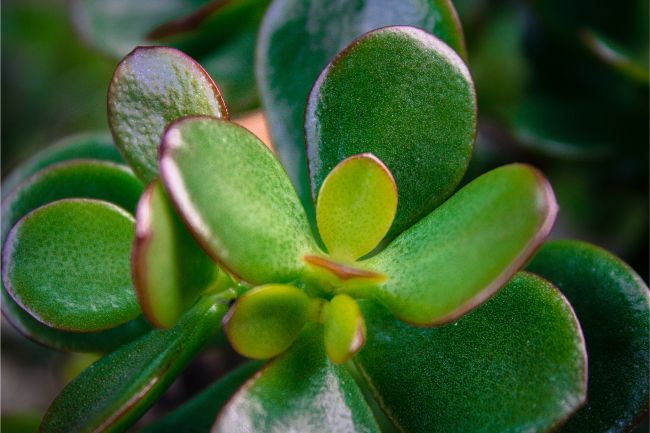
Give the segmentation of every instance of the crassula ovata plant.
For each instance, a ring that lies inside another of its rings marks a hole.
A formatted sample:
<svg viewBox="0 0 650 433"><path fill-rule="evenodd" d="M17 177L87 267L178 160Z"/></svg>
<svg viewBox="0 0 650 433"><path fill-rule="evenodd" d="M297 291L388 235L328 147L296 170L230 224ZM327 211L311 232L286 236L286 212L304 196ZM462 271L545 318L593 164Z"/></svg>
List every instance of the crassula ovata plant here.
<svg viewBox="0 0 650 433"><path fill-rule="evenodd" d="M278 157L250 131L230 121L226 103L208 73L185 53L169 47L138 47L118 64L108 91L108 118L113 136L78 136L29 160L7 183L13 187L3 200L2 241L3 314L26 336L57 349L106 353L65 388L42 419L41 432L126 431L153 405L188 363L222 331L230 345L249 360L195 398L142 431L285 432L464 432L627 431L648 406L648 287L628 266L601 248L575 241L546 241L558 210L551 185L537 169L522 163L496 168L459 187L470 159L476 128L476 100L456 13L448 1L412 1L381 15L384 1L367 1L367 9L347 10L349 3L276 0L267 12L258 42L258 82ZM342 11L364 17L359 27L345 22L334 30L324 25ZM345 45L330 44L339 31Z"/></svg>

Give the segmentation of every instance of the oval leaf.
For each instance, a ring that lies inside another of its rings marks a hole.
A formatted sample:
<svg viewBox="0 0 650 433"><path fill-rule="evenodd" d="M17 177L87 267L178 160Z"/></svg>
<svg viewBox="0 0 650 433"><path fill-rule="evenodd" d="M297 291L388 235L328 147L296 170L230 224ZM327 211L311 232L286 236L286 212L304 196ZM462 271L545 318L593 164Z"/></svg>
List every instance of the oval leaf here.
<svg viewBox="0 0 650 433"><path fill-rule="evenodd" d="M283 352L292 344L308 321L317 321L320 311L320 300L310 298L300 289L287 285L274 284L258 287L242 295L233 306L224 320L224 332L232 347L238 352L244 356L255 359L263 359L275 356Z"/></svg>
<svg viewBox="0 0 650 433"><path fill-rule="evenodd" d="M232 273L254 284L289 282L300 277L304 269L303 256L317 250L305 213L283 168L267 147L249 131L231 122L205 117L183 119L169 126L163 138L161 149L161 177L166 189L187 225L209 254Z"/></svg>
<svg viewBox="0 0 650 433"><path fill-rule="evenodd" d="M139 47L127 55L120 63L114 73L108 93L108 120L116 144L137 175L145 181L150 182L158 174L158 149L162 133L167 124L181 117L191 115L207 115L228 118L227 110L218 88L204 69L194 60L180 51L166 47Z"/></svg>
<svg viewBox="0 0 650 433"><path fill-rule="evenodd" d="M384 307L374 301L361 301L361 308L368 327L368 338L365 346L353 360L376 394L379 403L400 431L460 433L544 432L553 430L584 402L586 394L586 354L581 331L569 304L551 284L531 274L520 273L491 300L454 324L432 329L415 328L394 319Z"/></svg>
<svg viewBox="0 0 650 433"><path fill-rule="evenodd" d="M22 183L10 194L4 197L2 201L2 238L3 242L12 226L22 217L34 209L57 200L68 198L90 198L108 201L134 213L139 198L143 190L143 185L126 166L120 165L110 162L86 160L78 160L59 163L40 171Z"/></svg>
<svg viewBox="0 0 650 433"><path fill-rule="evenodd" d="M256 70L261 97L267 113L273 142L306 208L310 210L312 206L305 150L303 127L305 104L311 88L321 71L336 54L362 34L377 28L393 25L410 25L422 28L433 33L464 56L465 50L463 36L455 9L449 0L402 0L396 8L393 0L359 0L352 2L345 0L274 0L265 15L258 40ZM335 164L322 174L327 175Z"/></svg>
<svg viewBox="0 0 650 433"><path fill-rule="evenodd" d="M330 360L335 364L341 364L351 358L355 353L359 351L365 342L366 334L365 324L358 305L355 300L346 295L342 294L334 297L324 310L324 339L326 352Z"/></svg>
<svg viewBox="0 0 650 433"><path fill-rule="evenodd" d="M441 206L399 237L378 255L362 263L389 276L386 282L373 289L366 289L359 294L378 298L400 319L419 325L439 325L456 319L486 300L518 271L550 232L557 212L557 207L552 189L544 177L535 168L520 164L512 164L490 171L471 182Z"/></svg>
<svg viewBox="0 0 650 433"><path fill-rule="evenodd" d="M3 249L2 262L2 274L4 287L17 303L39 321L56 328L70 331L89 332L112 328L136 317L140 312L131 283L129 268L129 255L134 233L134 223L132 217L122 209L110 203L92 200L70 199L58 201L35 210L19 221L10 233Z"/></svg>
<svg viewBox="0 0 650 433"><path fill-rule="evenodd" d="M142 316L128 322L115 328L102 331L89 333L67 332L50 327L36 320L13 300L4 288L0 293L2 305L2 314L14 328L26 337L35 342L55 349L67 351L101 353L109 352L137 338L151 329Z"/></svg>
<svg viewBox="0 0 650 433"><path fill-rule="evenodd" d="M233 393L256 371L262 366L261 361L250 361L238 367L208 387L198 395L139 431L139 433L203 433L208 432L213 424L218 413Z"/></svg>
<svg viewBox="0 0 650 433"><path fill-rule="evenodd" d="M185 310L193 304L200 292L214 282L218 276L218 268L194 241L176 214L167 198L160 182L157 180L148 185L139 202L136 218L136 233L131 256L133 281L140 305L146 318L157 327L166 328L173 326Z"/></svg>
<svg viewBox="0 0 650 433"><path fill-rule="evenodd" d="M316 217L319 233L330 255L339 260L353 261L373 250L386 235L394 219L398 201L398 191L391 173L380 160L371 154L363 154L347 158L336 166L327 176L319 192L316 210Z"/></svg>
<svg viewBox="0 0 650 433"><path fill-rule="evenodd" d="M448 46L434 36L413 27L389 27L367 33L347 47L323 71L310 94L305 114L305 127L312 191L318 191L327 175L344 157L370 151L385 164L394 176L399 193L397 213L391 233L396 234L413 224L422 216L436 207L453 192L464 174L472 151L476 126L476 100L473 84L468 70L460 57Z"/></svg>
<svg viewBox="0 0 650 433"><path fill-rule="evenodd" d="M66 137L42 150L23 162L16 168L2 181L3 191L10 192L20 183L44 168L55 163L76 159L93 159L109 161L118 163L123 161L108 132L87 132Z"/></svg>
<svg viewBox="0 0 650 433"><path fill-rule="evenodd" d="M587 405L575 414L560 431L565 432L578 432L609 433L629 431L638 419L641 413L647 410L649 394L648 361L650 354L650 298L647 286L633 270L619 259L604 250L589 244L575 241L554 241L545 244L533 259L528 268L553 282L567 297L574 308L584 331L589 359L589 384Z"/></svg>
<svg viewBox="0 0 650 433"><path fill-rule="evenodd" d="M218 331L220 322L226 310L225 304L217 296L202 297L174 328L166 331L156 330L102 358L70 383L50 406L43 420L40 432L45 433L97 433L126 431L162 394L172 383L176 377L206 343Z"/></svg>
<svg viewBox="0 0 650 433"><path fill-rule="evenodd" d="M306 327L301 336L289 351L269 363L238 390L222 410L211 431L215 433L242 433L249 432L284 433L291 431L306 433L321 433L334 432L364 433L379 432L379 429L363 396L350 374L343 366L336 366L329 363L322 346L323 334L319 324L311 324Z"/></svg>

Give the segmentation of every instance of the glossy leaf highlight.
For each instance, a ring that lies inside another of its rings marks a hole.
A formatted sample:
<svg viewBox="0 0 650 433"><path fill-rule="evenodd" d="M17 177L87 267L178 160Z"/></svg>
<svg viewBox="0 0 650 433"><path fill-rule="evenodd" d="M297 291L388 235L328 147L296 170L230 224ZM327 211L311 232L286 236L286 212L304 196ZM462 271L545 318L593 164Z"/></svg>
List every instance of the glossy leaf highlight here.
<svg viewBox="0 0 650 433"><path fill-rule="evenodd" d="M352 294L380 299L399 319L418 325L439 325L455 320L490 297L520 269L549 233L555 219L557 208L552 189L545 178L530 165L512 164L488 172L468 184L442 205L396 239L381 253L359 264L388 275L387 280L381 285L360 291L348 290Z"/></svg>
<svg viewBox="0 0 650 433"><path fill-rule="evenodd" d="M341 260L353 261L373 250L386 235L394 219L398 201L398 191L391 173L380 160L371 154L363 154L347 158L336 166L327 176L318 194L316 209L316 219L320 236L332 257Z"/></svg>
<svg viewBox="0 0 650 433"><path fill-rule="evenodd" d="M99 360L66 387L48 409L41 426L41 433L68 433L73 431L78 433L121 432L127 429L154 403L171 384L176 377L219 328L219 324L226 310L226 305L216 297L205 297L200 299L175 327L167 331L155 330Z"/></svg>
<svg viewBox="0 0 650 433"><path fill-rule="evenodd" d="M322 345L323 332L318 323L307 326L291 349L269 363L242 386L233 396L220 413L211 431L223 433L240 433L251 432L284 433L288 431L299 431L303 433L333 433L338 432L361 433L378 433L379 429L363 396L350 374L344 367L332 365L328 360Z"/></svg>
<svg viewBox="0 0 650 433"><path fill-rule="evenodd" d="M292 344L308 321L317 321L320 311L321 302L317 299L311 299L301 290L293 286L275 284L256 287L240 297L233 306L224 320L224 331L231 345L236 351L245 356L254 359L264 359L273 357L283 352Z"/></svg>
<svg viewBox="0 0 650 433"><path fill-rule="evenodd" d="M256 75L263 104L267 113L273 142L306 208L310 210L312 206L304 142L303 124L306 101L312 86L321 71L336 54L351 43L354 39L371 30L392 25L409 25L422 28L434 34L464 57L465 49L462 31L454 8L450 0L401 0L397 8L393 0L359 0L352 2L345 0L274 0L268 9L263 20L258 41L256 67Z"/></svg>
<svg viewBox="0 0 650 433"><path fill-rule="evenodd" d="M619 259L606 251L586 243L575 241L552 241L544 245L529 264L528 269L546 278L558 286L571 303L585 334L589 365L589 383L587 404L570 419L559 431L563 433L574 432L612 433L629 431L643 412L647 411L649 395L648 360L650 356L650 297L647 286L633 270Z"/></svg>
<svg viewBox="0 0 650 433"><path fill-rule="evenodd" d="M194 302L200 292L214 282L218 276L218 269L214 263L198 246L186 229L168 200L160 182L157 180L149 184L140 200L136 217L136 233L131 256L133 281L140 305L146 318L154 325L163 328L170 328Z"/></svg>
<svg viewBox="0 0 650 433"><path fill-rule="evenodd" d="M181 117L191 115L208 115L227 118L228 114L225 104L217 87L205 70L194 60L180 51L166 47L138 47L126 56L116 68L109 88L108 99L108 120L116 144L127 161L139 177L148 183L158 174L158 149L162 133L169 123Z"/></svg>
<svg viewBox="0 0 650 433"><path fill-rule="evenodd" d="M520 273L492 299L455 323L432 329L414 328L395 319L383 306L373 301L361 301L361 308L368 327L368 338L364 347L354 359L381 406L400 431L462 433L474 432L495 433L532 431L545 432L555 429L585 402L587 364L583 337L570 305L553 285L532 274Z"/></svg>
<svg viewBox="0 0 650 433"><path fill-rule="evenodd" d="M310 93L305 113L305 128L312 192L318 191L328 173L344 158L369 151L385 164L393 175L399 192L397 212L391 234L398 234L444 201L455 189L465 172L472 152L476 126L476 98L471 76L462 59L448 46L434 36L416 28L399 26L379 29L366 34L351 44L334 59L321 74Z"/></svg>
<svg viewBox="0 0 650 433"><path fill-rule="evenodd" d="M207 252L222 265L240 278L254 284L289 282L300 277L304 268L302 257L317 250L305 213L284 170L270 150L249 131L231 122L206 117L184 118L170 125L164 136L161 151L161 177L166 189L185 222Z"/></svg>
<svg viewBox="0 0 650 433"><path fill-rule="evenodd" d="M11 231L3 248L2 263L3 267L2 274L4 287L16 302L38 320L55 328L72 331L91 332L112 328L133 319L140 313L131 282L129 268L129 255L134 233L134 223L132 218L125 210L106 202L84 199L71 199L58 201L38 209L25 216Z"/></svg>

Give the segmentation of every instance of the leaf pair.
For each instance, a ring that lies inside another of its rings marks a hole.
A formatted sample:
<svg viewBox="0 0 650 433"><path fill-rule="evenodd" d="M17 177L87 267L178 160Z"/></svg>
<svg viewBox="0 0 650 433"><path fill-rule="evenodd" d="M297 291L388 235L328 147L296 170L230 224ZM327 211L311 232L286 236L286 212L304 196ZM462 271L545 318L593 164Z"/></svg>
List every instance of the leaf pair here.
<svg viewBox="0 0 650 433"><path fill-rule="evenodd" d="M3 256L3 313L22 333L39 342L59 348L86 351L104 351L125 343L149 329L139 315L130 280L128 255L133 234L133 220L126 210L133 211L143 186L126 167L100 159L112 161L119 160L117 152L109 146L105 134L83 134L66 140L28 160L9 180L10 185L17 185L2 201L2 238L5 242ZM16 223L12 235L7 239L9 229ZM78 160L85 157L98 160ZM101 222L93 221L102 216Z"/></svg>

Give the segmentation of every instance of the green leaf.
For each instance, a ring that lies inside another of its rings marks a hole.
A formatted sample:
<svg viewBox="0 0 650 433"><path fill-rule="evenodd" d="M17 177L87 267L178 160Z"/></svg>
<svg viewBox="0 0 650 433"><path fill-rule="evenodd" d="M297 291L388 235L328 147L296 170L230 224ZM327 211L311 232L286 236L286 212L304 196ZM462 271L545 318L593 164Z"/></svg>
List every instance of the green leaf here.
<svg viewBox="0 0 650 433"><path fill-rule="evenodd" d="M603 62L609 65L626 77L647 85L650 81L650 72L648 64L648 46L646 41L645 51L636 56L598 32L591 30L584 30L581 34L583 43L592 54Z"/></svg>
<svg viewBox="0 0 650 433"><path fill-rule="evenodd" d="M407 228L451 195L465 173L473 147L476 125L476 102L473 84L468 70L460 57L449 47L432 35L413 27L388 27L368 33L351 44L330 63L320 76L310 94L305 113L305 127L312 191L318 191L328 173L345 157L370 151L387 166L395 178L399 194L397 213L391 232L393 236Z"/></svg>
<svg viewBox="0 0 650 433"><path fill-rule="evenodd" d="M117 162L123 162L121 156L114 145L110 134L106 132L86 132L66 137L47 147L20 164L2 181L2 188L7 193L12 192L17 185L46 167L56 163L76 159L93 159Z"/></svg>
<svg viewBox="0 0 650 433"><path fill-rule="evenodd" d="M3 243L12 226L22 217L31 211L43 205L65 198L91 198L107 201L117 205L133 213L139 198L143 190L143 185L126 166L120 165L110 162L86 160L78 160L54 164L40 171L23 182L14 191L3 198L2 203L2 239Z"/></svg>
<svg viewBox="0 0 650 433"><path fill-rule="evenodd" d="M131 255L132 277L139 303L146 318L157 327L168 328L174 325L184 312L194 303L200 292L216 280L219 275L217 267L195 242L176 214L160 183L157 179L148 185L138 204L135 230L136 234Z"/></svg>
<svg viewBox="0 0 650 433"><path fill-rule="evenodd" d="M372 154L362 154L347 158L336 166L327 176L318 194L316 209L316 217L319 233L330 255L339 260L353 261L373 250L386 235L394 219L398 201L398 191L391 173L381 161Z"/></svg>
<svg viewBox="0 0 650 433"><path fill-rule="evenodd" d="M175 47L197 59L217 82L230 110L237 112L253 109L259 105L253 69L255 44L260 23L269 0L240 0L234 1L212 0L140 0L136 2L128 0L113 0L109 2L93 0L73 0L73 17L77 28L89 43L117 59L121 58L137 46L156 44Z"/></svg>
<svg viewBox="0 0 650 433"><path fill-rule="evenodd" d="M344 294L333 297L331 301L324 309L324 336L325 348L328 356L331 361L336 364L342 364L359 351L365 342L366 334L365 324L358 305L355 300Z"/></svg>
<svg viewBox="0 0 650 433"><path fill-rule="evenodd" d="M568 100L561 95L547 95L541 96L530 96L522 100L511 113L510 120L512 131L519 143L528 149L540 154L565 159L602 159L613 152L612 145L618 132L614 130L608 114L602 112L596 99L592 100L575 98Z"/></svg>
<svg viewBox="0 0 650 433"><path fill-rule="evenodd" d="M269 363L238 390L222 410L212 430L224 433L242 433L247 432L284 433L294 431L303 433L354 432L379 432L379 429L363 396L350 374L343 366L336 366L329 363L322 344L323 333L319 324L312 324L307 326L291 349Z"/></svg>
<svg viewBox="0 0 650 433"><path fill-rule="evenodd" d="M373 301L361 301L361 308L368 327L368 338L365 346L354 359L362 374L368 381L382 407L400 431L419 432L473 433L540 432L552 431L585 402L587 365L584 343L578 323L569 304L554 286L533 274L520 273L492 299L455 323L432 329L415 328L394 319L384 307Z"/></svg>
<svg viewBox="0 0 650 433"><path fill-rule="evenodd" d="M2 314L22 335L38 343L55 349L68 351L100 353L109 352L135 339L151 329L142 316L128 322L115 328L97 332L67 332L52 328L36 320L18 305L4 289L0 293L2 305Z"/></svg>
<svg viewBox="0 0 650 433"><path fill-rule="evenodd" d="M48 409L41 426L41 433L123 432L135 422L171 384L176 377L206 343L218 331L220 322L226 310L226 304L217 296L201 297L194 306L174 328L165 331L155 330L99 360L66 387Z"/></svg>
<svg viewBox="0 0 650 433"><path fill-rule="evenodd" d="M232 307L224 320L224 332L232 347L238 352L244 356L255 359L264 359L273 357L285 351L296 339L307 322L319 320L321 301L317 298L312 299L307 296L304 291L289 285L272 284L254 288L240 297Z"/></svg>
<svg viewBox="0 0 650 433"><path fill-rule="evenodd" d="M137 175L148 183L156 176L158 171L158 149L162 133L167 124L181 117L191 115L207 115L228 118L227 110L218 88L204 69L194 60L180 51L166 47L139 47L127 55L119 64L113 76L108 93L108 120L116 144Z"/></svg>
<svg viewBox="0 0 650 433"><path fill-rule="evenodd" d="M210 0L140 0L136 2L129 0L113 0L108 2L101 0L72 0L71 9L73 21L82 37L103 52L115 58L120 58L135 47L151 43L146 36L149 32L159 26L171 20L193 13L199 8L211 2Z"/></svg>
<svg viewBox="0 0 650 433"><path fill-rule="evenodd" d="M193 14L173 20L151 31L148 35L154 39L159 39L166 45L171 45L197 58L218 84L224 98L228 103L229 110L236 112L246 111L259 106L259 101L254 72L254 55L258 31L262 18L270 0L252 0L222 1L218 0L210 3Z"/></svg>
<svg viewBox="0 0 650 433"><path fill-rule="evenodd" d="M16 302L36 319L45 324L63 330L83 332L92 332L115 327L135 318L140 312L130 279L129 256L134 233L134 221L126 211L110 203L87 199L67 199L58 201L37 209L24 217L12 229L3 248L2 261L3 285Z"/></svg>
<svg viewBox="0 0 650 433"><path fill-rule="evenodd" d="M464 56L465 50L462 31L452 3L447 0L402 0L396 8L393 0L359 0L352 2L345 0L275 0L267 11L260 30L257 52L256 72L261 98L267 114L273 142L306 208L310 210L312 206L304 142L303 125L305 105L310 89L321 71L335 55L362 34L377 28L392 25L410 25L422 28L434 34Z"/></svg>
<svg viewBox="0 0 650 433"><path fill-rule="evenodd" d="M270 150L249 131L233 123L208 117L196 117L181 120L169 126L163 138L161 149L161 178L169 195L187 225L209 254L233 274L253 284L290 282L300 277L304 270L303 255L318 252L305 213L284 170Z"/></svg>
<svg viewBox="0 0 650 433"><path fill-rule="evenodd" d="M386 282L373 288L346 291L354 295L379 299L399 318L410 323L424 326L439 325L455 320L490 297L518 271L548 235L556 216L557 208L552 189L542 174L530 166L522 164L511 164L491 171L472 181L441 206L395 240L382 252L370 259L358 264L388 275Z"/></svg>
<svg viewBox="0 0 650 433"><path fill-rule="evenodd" d="M545 244L533 259L528 268L555 283L572 304L584 331L589 359L589 384L587 405L575 414L559 432L628 432L643 412L647 410L649 395L648 360L650 356L650 298L647 286L633 270L619 259L606 251L592 245L576 241L555 241Z"/></svg>
<svg viewBox="0 0 650 433"><path fill-rule="evenodd" d="M178 408L140 430L139 433L208 433L218 413L229 398L251 375L261 367L262 363L258 361L250 361L238 367L211 385L195 397L185 403Z"/></svg>

